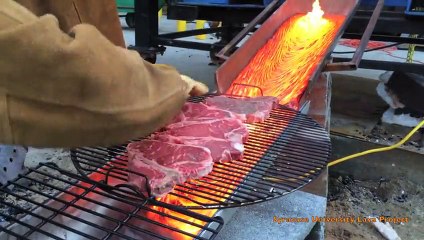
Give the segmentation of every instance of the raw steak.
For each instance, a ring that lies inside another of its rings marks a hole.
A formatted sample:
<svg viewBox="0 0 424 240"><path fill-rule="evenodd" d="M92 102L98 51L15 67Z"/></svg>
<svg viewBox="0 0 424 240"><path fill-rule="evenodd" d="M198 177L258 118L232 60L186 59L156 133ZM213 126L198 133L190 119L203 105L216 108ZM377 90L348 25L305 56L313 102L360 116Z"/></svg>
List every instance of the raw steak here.
<svg viewBox="0 0 424 240"><path fill-rule="evenodd" d="M262 122L269 118L271 110L278 107L278 99L274 97L270 97L266 96L265 97L245 98L234 98L223 96L218 96L214 97L205 99L207 105L221 109L230 111L236 114L241 118L245 118L247 123Z"/></svg>
<svg viewBox="0 0 424 240"><path fill-rule="evenodd" d="M224 119L213 120L199 121L184 121L172 124L167 126L166 134L173 136L208 137L226 139L231 141L235 143L243 143L247 141L248 134L248 130L246 126L240 120L236 119L231 119L228 118Z"/></svg>
<svg viewBox="0 0 424 240"><path fill-rule="evenodd" d="M210 150L204 147L188 145L184 145L154 140L142 140L142 141L131 143L127 146L128 156L128 166L129 170L146 175L153 196L160 197L170 192L176 184L182 184L188 179L195 179L200 178L210 173L213 167L213 161ZM135 185L143 191L145 191L145 178L136 174L130 173L128 178L129 182Z"/></svg>
<svg viewBox="0 0 424 240"><path fill-rule="evenodd" d="M181 113L174 118L173 122L187 121L212 119L233 118L238 118L243 121L247 120L239 115L233 114L232 112L209 106L205 104L201 103L197 103L187 102L183 107Z"/></svg>
<svg viewBox="0 0 424 240"><path fill-rule="evenodd" d="M222 163L241 159L244 151L244 146L243 144L224 139L208 137L189 137L185 136L177 137L169 135L165 132L154 135L153 138L162 141L182 144L187 145L202 146L208 148L211 152L212 157L214 162L218 162Z"/></svg>

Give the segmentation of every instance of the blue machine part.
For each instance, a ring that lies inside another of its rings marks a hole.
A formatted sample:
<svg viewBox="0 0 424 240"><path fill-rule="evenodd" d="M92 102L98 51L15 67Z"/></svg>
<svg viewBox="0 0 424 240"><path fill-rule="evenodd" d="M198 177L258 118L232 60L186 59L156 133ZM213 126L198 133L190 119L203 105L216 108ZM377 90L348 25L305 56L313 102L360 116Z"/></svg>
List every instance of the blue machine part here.
<svg viewBox="0 0 424 240"><path fill-rule="evenodd" d="M238 5L238 6L246 4L246 5L250 5L253 4L252 1L246 0L245 2L241 1L237 1L235 4L236 1L226 0L181 0L180 2L184 3L193 4L210 5L212 4L217 5L215 4L224 5ZM263 0L263 5L266 6L272 2L274 0ZM280 0L280 3L283 3L284 1L285 0Z"/></svg>
<svg viewBox="0 0 424 240"><path fill-rule="evenodd" d="M408 0L407 8L406 9L405 13L406 15L415 16L420 16L424 17L424 1L422 0ZM414 9L416 8L421 8L418 10Z"/></svg>
<svg viewBox="0 0 424 240"><path fill-rule="evenodd" d="M212 4L229 4L230 1L228 0L183 0L180 2L187 3L192 3L190 4L196 3L205 5Z"/></svg>
<svg viewBox="0 0 424 240"><path fill-rule="evenodd" d="M266 6L272 2L274 0L263 0L264 5ZM280 0L281 1L279 1L281 5L285 0Z"/></svg>
<svg viewBox="0 0 424 240"><path fill-rule="evenodd" d="M396 7L406 7L408 2L408 0L385 0L384 3L385 6ZM378 0L361 0L360 5L366 6L370 5L371 6L375 6L377 4Z"/></svg>
<svg viewBox="0 0 424 240"><path fill-rule="evenodd" d="M195 4L208 5L213 4L228 5L232 4L233 1L229 0L181 0L182 3ZM385 6L402 7L407 7L407 5L413 0L385 0ZM366 6L375 6L378 0L361 0L361 5ZM273 1L271 0L263 0L263 5L267 5L271 3ZM251 1L246 0L246 4L251 4ZM237 5L241 5L242 1L238 1ZM281 3L285 2L283 1L285 0L280 0Z"/></svg>

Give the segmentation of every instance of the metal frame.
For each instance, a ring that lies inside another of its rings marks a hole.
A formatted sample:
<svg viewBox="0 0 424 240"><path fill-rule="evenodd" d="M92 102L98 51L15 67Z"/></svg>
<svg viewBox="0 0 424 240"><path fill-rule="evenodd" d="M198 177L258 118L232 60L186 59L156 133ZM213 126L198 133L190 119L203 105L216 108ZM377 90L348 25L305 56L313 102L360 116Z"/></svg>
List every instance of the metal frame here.
<svg viewBox="0 0 424 240"><path fill-rule="evenodd" d="M197 5L181 4L174 0L168 0L168 19L189 20L202 19L206 20L223 22L223 27L217 28L195 30L163 34L158 34L158 20L156 12L158 11L158 0L148 1L135 0L136 23L135 32L136 37L135 46L129 47L136 50L147 60L155 63L157 54L164 54L166 49L165 46L169 46L209 51L213 57L242 30L239 23L248 23L255 19L265 8L264 6L248 7L243 7L239 5ZM417 38L399 37L395 35L401 33L424 34L423 22L422 18L416 18L408 16L403 12L398 12L383 10L380 15L370 38L370 40L424 45L424 38ZM361 60L358 68L376 69L392 71L397 70L418 73L422 74L424 70L420 64L403 63L374 60ZM367 10L357 10L346 30L341 38L356 39L361 39L364 31L370 21L373 11ZM212 44L182 40L178 38L211 33L217 33L222 35L222 42ZM339 62L351 61L348 58L336 57L332 60L336 63ZM257 29L251 28L251 32Z"/></svg>
<svg viewBox="0 0 424 240"><path fill-rule="evenodd" d="M371 36L384 5L384 0L378 0L376 6L362 35L359 45L350 61L342 62L330 63L325 66L324 71L329 71L352 70L356 70L358 67Z"/></svg>
<svg viewBox="0 0 424 240"><path fill-rule="evenodd" d="M423 18L417 18L409 17L402 12L386 11L382 11L375 26L373 33L371 36L370 40L400 43L415 44L419 44L424 45L424 38L413 38L396 36L401 33L414 34L424 34L424 22ZM424 74L424 69L423 64L394 62L390 61L372 60L361 60L358 67L366 69L374 69L392 71L402 71L420 74ZM372 15L372 11L364 10L358 10L352 20L342 37L349 39L361 39L365 28L367 24L370 20ZM339 57L334 57L332 62L343 62L347 60L347 58Z"/></svg>
<svg viewBox="0 0 424 240"><path fill-rule="evenodd" d="M0 198L0 239L6 239L10 236L19 239L122 239L134 240L142 238L151 239L172 239L181 237L202 240L214 239L222 228L224 223L221 217L210 217L184 209L162 204L155 205L165 210L161 211L142 201L132 201L125 197L120 197L106 192L101 189L96 181L84 178L74 173L59 168L51 164L42 163L34 169L30 169L28 173L0 188L0 193L10 197L16 201L6 200L9 198ZM178 229L167 222L168 220L184 224L199 230L198 235L183 229ZM190 222L186 220L184 216L197 221ZM52 182L59 182L63 185L56 185ZM32 186L39 185L39 189ZM25 216L20 215L22 212Z"/></svg>
<svg viewBox="0 0 424 240"><path fill-rule="evenodd" d="M158 53L163 55L166 49L165 46L169 46L217 52L239 32L242 30L242 24L249 22L261 12L265 7L261 5L203 5L183 4L173 0L168 1L168 19L193 21L197 19L202 19L212 21L222 21L222 27L186 31L163 34L158 34L158 18L156 13L158 12L158 0L147 1L135 0L135 45L128 48L138 51L142 57L151 62L155 62ZM206 43L184 40L180 40L180 38L205 34L210 34L215 33L219 35L221 39L219 43Z"/></svg>
<svg viewBox="0 0 424 240"><path fill-rule="evenodd" d="M236 45L240 42L254 29L255 29L256 25L265 21L276 8L278 3L279 3L279 0L274 0L259 14L241 31L217 54L217 57L223 59L228 60L230 52L236 49Z"/></svg>

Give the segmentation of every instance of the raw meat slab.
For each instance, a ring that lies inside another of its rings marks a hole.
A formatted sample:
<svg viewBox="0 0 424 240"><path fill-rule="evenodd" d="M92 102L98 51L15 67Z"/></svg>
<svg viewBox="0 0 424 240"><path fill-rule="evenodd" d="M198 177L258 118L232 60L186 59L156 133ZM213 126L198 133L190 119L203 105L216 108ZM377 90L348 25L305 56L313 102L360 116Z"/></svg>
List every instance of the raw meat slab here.
<svg viewBox="0 0 424 240"><path fill-rule="evenodd" d="M227 139L235 143L243 143L247 141L248 135L248 130L245 124L243 124L240 120L236 119L230 119L225 119L212 120L200 121L184 121L172 124L166 127L166 134L173 136L179 136L202 137L211 137L216 138Z"/></svg>
<svg viewBox="0 0 424 240"><path fill-rule="evenodd" d="M142 140L142 141L131 143L127 146L128 156L128 166L129 170L146 175L153 196L160 197L165 195L171 191L176 184L182 184L188 179L198 179L210 173L213 167L213 161L210 150L204 147L178 144L153 140ZM145 178L136 174L130 173L128 178L129 182L133 184L143 191L146 191L145 186Z"/></svg>
<svg viewBox="0 0 424 240"><path fill-rule="evenodd" d="M221 109L229 111L234 113L240 117L246 119L246 123L251 123L262 122L269 118L271 110L278 107L278 99L274 97L264 96L265 97L245 98L235 98L224 96L218 96L214 97L208 98L205 101L207 105Z"/></svg>
<svg viewBox="0 0 424 240"><path fill-rule="evenodd" d="M187 145L202 146L208 148L211 152L212 157L214 162L218 162L223 163L235 160L241 159L244 151L244 145L240 143L235 143L229 140L210 137L192 137L184 136L178 137L169 135L165 132L153 135L153 139L161 141L176 143Z"/></svg>
<svg viewBox="0 0 424 240"><path fill-rule="evenodd" d="M237 118L243 121L247 120L243 116L237 115L229 111L209 106L205 104L201 103L196 103L188 102L184 104L181 113L174 118L173 123L184 121L195 121L216 119L231 118Z"/></svg>

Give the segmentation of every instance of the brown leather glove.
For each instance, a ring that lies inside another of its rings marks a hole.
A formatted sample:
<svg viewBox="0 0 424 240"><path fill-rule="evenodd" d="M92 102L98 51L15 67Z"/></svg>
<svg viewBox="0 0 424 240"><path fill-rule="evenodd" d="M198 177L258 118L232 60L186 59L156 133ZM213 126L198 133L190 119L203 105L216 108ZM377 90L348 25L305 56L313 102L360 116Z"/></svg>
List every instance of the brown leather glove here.
<svg viewBox="0 0 424 240"><path fill-rule="evenodd" d="M181 79L187 84L187 88L186 91L188 96L201 96L207 94L209 90L208 86L201 82L197 81L186 75L182 74L181 75ZM167 64L155 64L155 66L166 67L173 67Z"/></svg>
<svg viewBox="0 0 424 240"><path fill-rule="evenodd" d="M192 78L185 75L181 75L181 79L185 82L186 82L188 86L187 93L188 95L193 96L201 96L207 94L209 90L207 86L204 84L200 82L193 80Z"/></svg>
<svg viewBox="0 0 424 240"><path fill-rule="evenodd" d="M44 147L111 146L133 139L148 135L166 125L174 116L178 114L192 89L188 84L181 80L180 72L169 66L156 66L142 60L137 52L115 46L94 27L86 24L75 25L68 35L60 30L57 18L51 15L46 15L39 18L12 0L1 0L0 13L0 143L5 144Z"/></svg>

